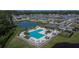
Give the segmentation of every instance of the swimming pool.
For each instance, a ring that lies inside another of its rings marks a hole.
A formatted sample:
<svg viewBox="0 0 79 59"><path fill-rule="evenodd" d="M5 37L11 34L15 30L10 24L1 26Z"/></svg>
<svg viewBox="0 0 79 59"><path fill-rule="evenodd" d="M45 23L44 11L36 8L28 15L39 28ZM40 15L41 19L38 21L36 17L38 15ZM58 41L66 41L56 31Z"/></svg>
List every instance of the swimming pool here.
<svg viewBox="0 0 79 59"><path fill-rule="evenodd" d="M46 35L39 33L39 32L43 31L43 29L39 29L31 32L29 32L29 34L30 36L35 38L38 39Z"/></svg>

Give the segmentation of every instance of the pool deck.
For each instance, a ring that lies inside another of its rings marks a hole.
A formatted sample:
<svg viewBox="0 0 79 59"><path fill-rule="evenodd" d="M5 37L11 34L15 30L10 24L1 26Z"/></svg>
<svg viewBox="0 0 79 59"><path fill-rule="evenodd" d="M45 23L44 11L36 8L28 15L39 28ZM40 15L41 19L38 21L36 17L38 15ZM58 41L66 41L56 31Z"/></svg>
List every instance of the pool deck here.
<svg viewBox="0 0 79 59"><path fill-rule="evenodd" d="M26 31L21 32L20 34L20 38L25 39L23 40L28 40L29 43L35 46L40 46L44 44L44 43L48 41L53 37L57 35L59 33L61 33L59 31L55 30L51 30L51 32L46 34L47 29L45 28L37 27L37 28L29 30L28 32L32 32L42 29L44 31L39 31L40 35L41 34L45 36L42 36L39 38L38 39L32 36L28 39L24 38L26 35L23 33ZM36 34L33 35L38 36ZM54 34L53 35L53 33L54 33ZM49 38L46 38L47 37Z"/></svg>

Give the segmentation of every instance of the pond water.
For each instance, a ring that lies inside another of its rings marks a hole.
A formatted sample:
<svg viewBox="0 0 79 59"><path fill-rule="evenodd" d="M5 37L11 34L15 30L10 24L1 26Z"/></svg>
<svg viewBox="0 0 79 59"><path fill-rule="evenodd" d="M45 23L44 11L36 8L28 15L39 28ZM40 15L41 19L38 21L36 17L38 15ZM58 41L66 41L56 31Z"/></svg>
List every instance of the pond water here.
<svg viewBox="0 0 79 59"><path fill-rule="evenodd" d="M79 48L79 43L72 43L74 44L70 43L62 42L64 43L58 43L52 47L55 48Z"/></svg>
<svg viewBox="0 0 79 59"><path fill-rule="evenodd" d="M37 23L33 22L22 21L23 22L19 22L17 25L22 28L25 28L34 27L38 25Z"/></svg>

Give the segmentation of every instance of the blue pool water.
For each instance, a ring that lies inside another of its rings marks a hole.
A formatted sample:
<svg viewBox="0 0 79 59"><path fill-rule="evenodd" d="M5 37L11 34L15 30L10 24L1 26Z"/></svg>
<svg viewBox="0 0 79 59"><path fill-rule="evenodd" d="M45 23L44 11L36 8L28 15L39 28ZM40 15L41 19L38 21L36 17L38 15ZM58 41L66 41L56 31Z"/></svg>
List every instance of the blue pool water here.
<svg viewBox="0 0 79 59"><path fill-rule="evenodd" d="M20 21L17 25L22 28L34 27L38 25L38 24L33 22L22 21L21 23Z"/></svg>
<svg viewBox="0 0 79 59"><path fill-rule="evenodd" d="M30 32L29 33L30 36L35 38L38 39L44 36L45 36L45 35L38 33L44 30L40 29L38 30L37 30Z"/></svg>

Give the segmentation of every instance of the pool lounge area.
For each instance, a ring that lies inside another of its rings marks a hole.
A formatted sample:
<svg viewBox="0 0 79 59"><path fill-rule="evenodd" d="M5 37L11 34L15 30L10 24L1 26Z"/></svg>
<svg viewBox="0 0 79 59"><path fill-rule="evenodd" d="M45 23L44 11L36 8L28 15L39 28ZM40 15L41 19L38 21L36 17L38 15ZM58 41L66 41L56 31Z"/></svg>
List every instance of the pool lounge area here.
<svg viewBox="0 0 79 59"><path fill-rule="evenodd" d="M59 31L55 30L48 29L50 30L50 32L46 34L46 32L49 30L43 27L37 26L35 28L31 29L28 30L28 34L29 38L27 38L25 32L26 34L26 31L22 31L19 35L19 38L26 41L30 44L36 47L40 47L44 45L45 44L47 44L45 43L51 39L51 38L55 36L59 33ZM53 35L53 33L54 33L54 34ZM55 34L56 34L56 35L55 35Z"/></svg>

